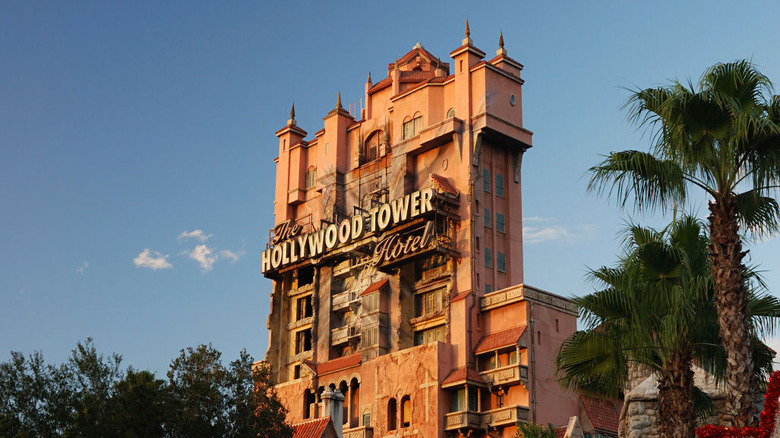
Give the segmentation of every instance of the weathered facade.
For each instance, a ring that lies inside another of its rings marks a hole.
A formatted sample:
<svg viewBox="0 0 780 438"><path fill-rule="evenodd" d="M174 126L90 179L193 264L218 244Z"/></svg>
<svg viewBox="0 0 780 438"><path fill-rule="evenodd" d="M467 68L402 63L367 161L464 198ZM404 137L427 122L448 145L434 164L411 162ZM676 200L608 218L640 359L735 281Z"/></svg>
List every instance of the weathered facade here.
<svg viewBox="0 0 780 438"><path fill-rule="evenodd" d="M523 126L521 64L507 56L502 37L496 56L486 61L484 52L474 46L467 29L463 43L449 54L453 61L445 63L419 45L387 67L387 77L374 83L369 75L364 92L365 107L351 113L342 107L340 95L336 107L324 117L324 127L307 140L292 111L287 124L275 134L279 137L275 192L275 225L261 259L263 275L274 279L267 355L278 383L277 392L290 411L289 420L295 423L328 415L321 395L327 391L343 395L343 437L446 436L510 437L518 420L565 426L579 412L578 396L563 391L554 380L553 358L557 347L576 329L576 309L569 300L523 283L521 163L533 135Z"/></svg>

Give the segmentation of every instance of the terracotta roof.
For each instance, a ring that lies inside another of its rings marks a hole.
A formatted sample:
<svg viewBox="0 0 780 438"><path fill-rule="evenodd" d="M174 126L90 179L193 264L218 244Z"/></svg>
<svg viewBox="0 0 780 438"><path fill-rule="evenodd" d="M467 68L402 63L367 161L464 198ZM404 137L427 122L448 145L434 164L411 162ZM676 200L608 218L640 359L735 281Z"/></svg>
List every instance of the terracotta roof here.
<svg viewBox="0 0 780 438"><path fill-rule="evenodd" d="M389 283L389 279L386 278L384 279L376 282L367 287L361 294L361 296L364 295L369 294L378 290L382 288L385 284Z"/></svg>
<svg viewBox="0 0 780 438"><path fill-rule="evenodd" d="M348 356L345 356L321 363L317 367L317 372L320 376L326 374L340 370L353 367L361 363L361 356L359 352Z"/></svg>
<svg viewBox="0 0 780 438"><path fill-rule="evenodd" d="M455 302L466 298L471 292L472 291L466 291L458 294L449 301L451 302Z"/></svg>
<svg viewBox="0 0 780 438"><path fill-rule="evenodd" d="M467 381L474 382L481 384L486 384L483 378L474 370L470 368L465 367L461 367L454 370L448 375L442 383L442 386L450 385L458 383Z"/></svg>
<svg viewBox="0 0 780 438"><path fill-rule="evenodd" d="M618 433L619 414L615 406L611 401L583 396L579 396L582 403L593 427L600 430L609 432Z"/></svg>
<svg viewBox="0 0 780 438"><path fill-rule="evenodd" d="M556 438L565 438L565 433L567 429L566 425L555 429L555 432Z"/></svg>
<svg viewBox="0 0 780 438"><path fill-rule="evenodd" d="M415 70L411 71L400 71L400 82L419 82L425 80L432 79L435 75L435 71L430 71Z"/></svg>
<svg viewBox="0 0 780 438"><path fill-rule="evenodd" d="M436 185L437 185L439 189L445 192L457 196L459 192L449 183L448 179L436 174L431 174L431 178Z"/></svg>
<svg viewBox="0 0 780 438"><path fill-rule="evenodd" d="M329 425L333 428L331 417L329 416L298 423L291 426L294 428L293 438L321 438Z"/></svg>
<svg viewBox="0 0 780 438"><path fill-rule="evenodd" d="M488 335L482 337L475 348L475 354L478 354L508 346L515 345L520 337L523 333L527 325L522 325L517 327L516 327Z"/></svg>
<svg viewBox="0 0 780 438"><path fill-rule="evenodd" d="M392 77L388 77L373 85L369 90L369 94L379 91L382 89L389 87L392 83Z"/></svg>

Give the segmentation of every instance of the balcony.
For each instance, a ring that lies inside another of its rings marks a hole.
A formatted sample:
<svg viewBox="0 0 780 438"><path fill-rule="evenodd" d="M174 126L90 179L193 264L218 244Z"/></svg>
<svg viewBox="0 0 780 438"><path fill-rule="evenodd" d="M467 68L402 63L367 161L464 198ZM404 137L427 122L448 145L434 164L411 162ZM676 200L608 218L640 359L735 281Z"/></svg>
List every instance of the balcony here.
<svg viewBox="0 0 780 438"><path fill-rule="evenodd" d="M500 385L513 386L519 384L527 385L528 379L528 370L527 366L516 364L481 372L480 375L492 386Z"/></svg>
<svg viewBox="0 0 780 438"><path fill-rule="evenodd" d="M498 408L481 413L481 428L488 428L508 426L516 424L518 422L528 422L529 418L529 409L530 408L518 405L510 406Z"/></svg>
<svg viewBox="0 0 780 438"><path fill-rule="evenodd" d="M482 428L482 418L481 413L473 411L462 411L445 414L445 430L450 431L461 429L478 429Z"/></svg>
<svg viewBox="0 0 780 438"><path fill-rule="evenodd" d="M333 311L345 311L349 309L350 305L359 303L360 299L360 293L356 290L347 291L333 295L332 305Z"/></svg>
<svg viewBox="0 0 780 438"><path fill-rule="evenodd" d="M309 325L313 323L313 316L309 317L308 317L300 319L296 321L293 321L287 324L287 330L290 331L297 329L306 325Z"/></svg>
<svg viewBox="0 0 780 438"><path fill-rule="evenodd" d="M343 438L373 438L373 429L370 427L362 426L357 428L345 429L343 432Z"/></svg>
<svg viewBox="0 0 780 438"><path fill-rule="evenodd" d="M348 342L352 338L360 336L360 331L359 327L355 326L344 326L331 330L331 345L334 346L340 345Z"/></svg>

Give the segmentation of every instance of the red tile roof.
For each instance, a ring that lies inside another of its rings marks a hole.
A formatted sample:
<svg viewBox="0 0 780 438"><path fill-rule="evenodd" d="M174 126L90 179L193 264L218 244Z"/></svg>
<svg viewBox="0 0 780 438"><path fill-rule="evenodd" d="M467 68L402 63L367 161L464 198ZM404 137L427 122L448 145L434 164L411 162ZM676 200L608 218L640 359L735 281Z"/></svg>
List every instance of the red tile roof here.
<svg viewBox="0 0 780 438"><path fill-rule="evenodd" d="M555 429L555 432L556 438L565 438L565 433L567 429L567 426L562 426L564 427L559 427Z"/></svg>
<svg viewBox="0 0 780 438"><path fill-rule="evenodd" d="M321 438L328 427L329 426L335 430L330 416L293 424L294 431L293 438Z"/></svg>
<svg viewBox="0 0 780 438"><path fill-rule="evenodd" d="M603 431L617 433L619 420L619 414L615 406L611 401L583 396L579 397L594 429L599 429Z"/></svg>
<svg viewBox="0 0 780 438"><path fill-rule="evenodd" d="M449 183L448 179L436 174L431 174L431 178L436 185L437 185L439 189L445 192L457 196L459 192Z"/></svg>
<svg viewBox="0 0 780 438"><path fill-rule="evenodd" d="M462 382L465 383L466 381L475 382L481 384L486 384L483 378L474 370L470 368L465 367L461 367L454 370L448 375L442 383L442 386L454 384Z"/></svg>
<svg viewBox="0 0 780 438"><path fill-rule="evenodd" d="M359 352L348 356L345 356L321 363L317 367L317 374L322 375L353 367L361 363L361 356Z"/></svg>
<svg viewBox="0 0 780 438"><path fill-rule="evenodd" d="M388 77L384 79L383 79L372 86L373 87L369 89L369 94L371 94L385 88L389 87L392 83L392 77Z"/></svg>
<svg viewBox="0 0 780 438"><path fill-rule="evenodd" d="M450 302L454 302L459 301L466 298L471 292L472 291L466 291L458 294L450 300Z"/></svg>
<svg viewBox="0 0 780 438"><path fill-rule="evenodd" d="M488 335L482 337L475 348L475 354L479 354L516 344L526 328L526 324L516 327Z"/></svg>
<svg viewBox="0 0 780 438"><path fill-rule="evenodd" d="M400 82L417 82L433 78L435 75L435 71L428 71L415 70L411 71L400 71Z"/></svg>
<svg viewBox="0 0 780 438"><path fill-rule="evenodd" d="M385 284L389 283L389 279L386 278L384 279L376 282L367 287L361 294L361 296L364 295L369 294L378 290L382 288Z"/></svg>

